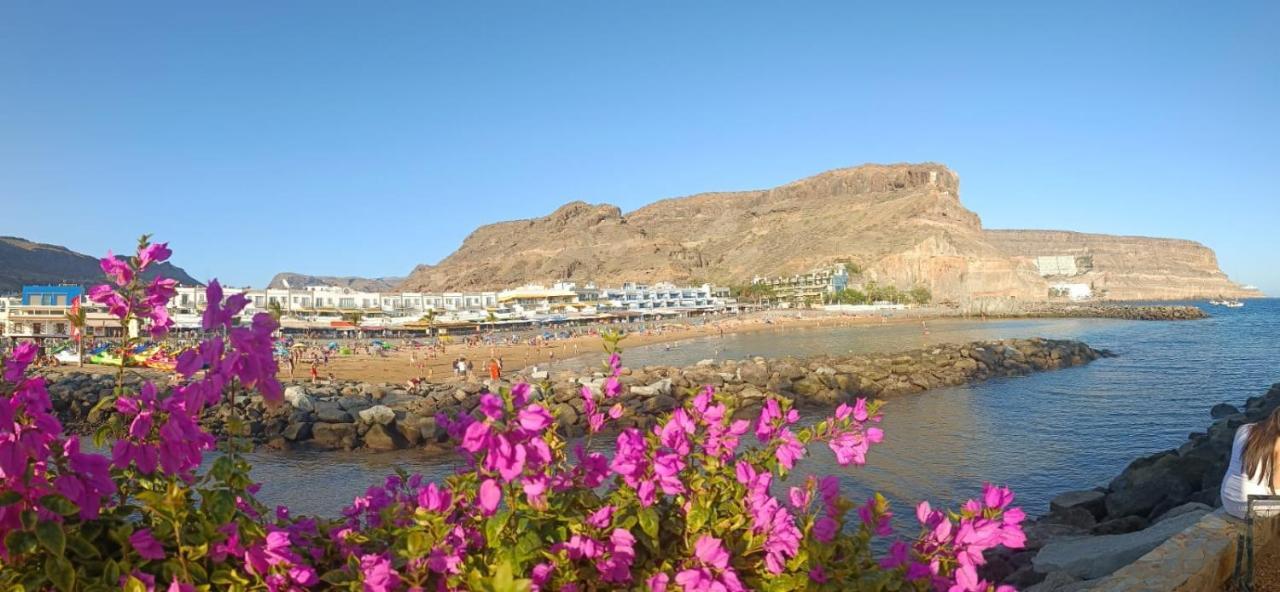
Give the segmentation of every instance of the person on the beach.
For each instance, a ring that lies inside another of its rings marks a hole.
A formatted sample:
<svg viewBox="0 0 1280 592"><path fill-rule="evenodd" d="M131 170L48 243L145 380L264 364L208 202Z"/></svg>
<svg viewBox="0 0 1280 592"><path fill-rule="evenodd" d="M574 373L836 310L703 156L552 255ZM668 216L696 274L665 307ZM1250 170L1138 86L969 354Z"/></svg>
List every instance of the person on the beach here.
<svg viewBox="0 0 1280 592"><path fill-rule="evenodd" d="M310 368L311 381L313 385L317 383L318 377L318 368L317 364L313 361Z"/></svg>
<svg viewBox="0 0 1280 592"><path fill-rule="evenodd" d="M489 366L488 368L491 381L498 382L501 378L501 368L497 358L491 358L489 361Z"/></svg>
<svg viewBox="0 0 1280 592"><path fill-rule="evenodd" d="M1224 510L1229 514L1238 518L1246 518L1249 510L1248 503L1251 496L1273 495L1280 486L1280 472L1277 468L1277 459L1280 455L1280 407L1259 422L1241 425L1235 433L1229 465L1220 487L1220 495Z"/></svg>

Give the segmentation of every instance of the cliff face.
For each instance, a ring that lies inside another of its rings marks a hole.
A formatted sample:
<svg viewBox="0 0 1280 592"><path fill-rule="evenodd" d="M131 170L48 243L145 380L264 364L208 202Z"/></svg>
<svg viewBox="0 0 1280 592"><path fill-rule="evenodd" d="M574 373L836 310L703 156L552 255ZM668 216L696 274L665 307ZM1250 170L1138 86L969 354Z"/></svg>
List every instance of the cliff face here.
<svg viewBox="0 0 1280 592"><path fill-rule="evenodd" d="M871 165L831 171L769 190L704 194L660 201L625 215L615 206L573 202L542 218L494 224L478 228L457 251L434 266L418 266L402 285L406 289L498 289L532 281L548 282L560 279L614 283L625 281L655 281L737 283L750 281L752 277L800 273L841 260L854 260L866 270L865 278L904 286L927 285L940 297L982 294L1036 299L1045 293L1044 283L985 241L978 216L959 204L959 177L942 165Z"/></svg>
<svg viewBox="0 0 1280 592"><path fill-rule="evenodd" d="M1108 299L1122 300L1211 298L1219 296L1233 298L1262 297L1258 290L1247 290L1227 277L1219 268L1214 252L1202 244L1189 240L1091 234L1062 231L1028 230L986 230L985 234L989 242L1016 260L1031 265L1040 256L1071 256L1081 263L1075 275L1050 276L1052 282L1090 283Z"/></svg>
<svg viewBox="0 0 1280 592"><path fill-rule="evenodd" d="M268 288L286 288L299 289L311 286L328 286L343 287L359 291L382 292L392 291L405 278L397 277L369 278L346 276L317 276L287 272L275 274L269 284Z"/></svg>
<svg viewBox="0 0 1280 592"><path fill-rule="evenodd" d="M18 293L23 285L68 283L88 286L99 284L105 281L97 258L75 252L61 246L38 243L15 237L0 237L0 294ZM166 263L155 266L147 272L148 278L158 275L178 280L182 285L203 285L178 267Z"/></svg>
<svg viewBox="0 0 1280 592"><path fill-rule="evenodd" d="M978 216L959 202L959 177L941 164L870 165L834 170L768 190L703 194L659 201L625 215L614 205L573 202L542 218L490 224L473 231L458 250L436 265L418 265L400 286L404 289L438 291L506 288L524 283L568 280L615 284L623 281L744 283L756 276L790 275L845 261L855 261L864 271L861 279L902 287L928 286L939 300L991 297L1044 300L1050 287L1034 263L1036 255L1067 255L1097 247L1093 280L1104 280L1112 298L1180 298L1192 291L1141 290L1153 274L1169 273L1157 286L1194 285L1205 296L1231 284L1218 269L1212 253L1203 247L1177 250L1176 264L1155 268L1134 259L1155 251L1137 245L1152 240L1104 236L1081 245L1053 236L1019 235L1011 231L984 231ZM1184 284L1185 278L1197 278L1198 283Z"/></svg>

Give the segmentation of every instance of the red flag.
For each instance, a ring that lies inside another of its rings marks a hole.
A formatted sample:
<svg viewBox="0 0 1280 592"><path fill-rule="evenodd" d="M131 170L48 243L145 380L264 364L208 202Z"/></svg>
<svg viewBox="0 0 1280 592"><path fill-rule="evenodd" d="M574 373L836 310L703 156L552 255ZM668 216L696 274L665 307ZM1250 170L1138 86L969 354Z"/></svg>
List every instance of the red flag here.
<svg viewBox="0 0 1280 592"><path fill-rule="evenodd" d="M75 298L71 308L71 315L78 318L80 309L80 298ZM71 327L71 335L74 340L78 342L81 338L80 329L74 322Z"/></svg>

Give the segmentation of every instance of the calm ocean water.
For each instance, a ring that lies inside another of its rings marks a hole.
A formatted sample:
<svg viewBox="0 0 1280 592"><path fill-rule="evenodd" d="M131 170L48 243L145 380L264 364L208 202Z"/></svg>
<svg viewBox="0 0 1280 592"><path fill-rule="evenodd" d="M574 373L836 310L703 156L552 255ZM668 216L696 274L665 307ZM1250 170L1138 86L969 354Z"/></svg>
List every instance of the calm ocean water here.
<svg viewBox="0 0 1280 592"><path fill-rule="evenodd" d="M910 514L908 502L924 499L951 505L977 494L985 480L1013 486L1020 504L1034 515L1046 511L1049 498L1062 491L1104 484L1137 456L1179 446L1189 432L1203 430L1209 425L1208 408L1219 401L1239 404L1280 380L1280 299L1250 300L1242 310L1200 304L1212 317L1203 321L1149 322L1084 319L1007 321L929 321L927 336L919 325L886 325L763 332L681 342L671 349L661 345L629 349L624 357L629 365L661 364L686 365L707 358L804 356L828 352L859 352L905 350L945 342L1032 336L1080 339L1093 346L1113 350L1119 357L1096 361L1086 366L893 398L885 408L885 442L871 451L867 467L839 467L827 449L815 447L806 467L814 473L838 475L855 500L877 489L896 501L898 515ZM299 512L334 515L346 502L398 466L436 478L454 471L457 460L407 451L381 455L333 453L254 453L254 476L264 484L260 497L269 504L286 503Z"/></svg>

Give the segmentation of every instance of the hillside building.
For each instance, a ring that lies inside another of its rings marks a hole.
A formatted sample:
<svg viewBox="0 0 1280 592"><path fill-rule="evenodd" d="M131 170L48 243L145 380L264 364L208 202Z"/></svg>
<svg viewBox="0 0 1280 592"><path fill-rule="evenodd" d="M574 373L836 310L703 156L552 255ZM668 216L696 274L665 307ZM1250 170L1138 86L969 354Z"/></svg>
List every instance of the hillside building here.
<svg viewBox="0 0 1280 592"><path fill-rule="evenodd" d="M847 289L849 282L848 270L842 264L830 267L816 269L807 273L791 276L769 277L755 277L752 283L756 285L765 285L772 289L774 302L798 306L821 303L825 297Z"/></svg>

